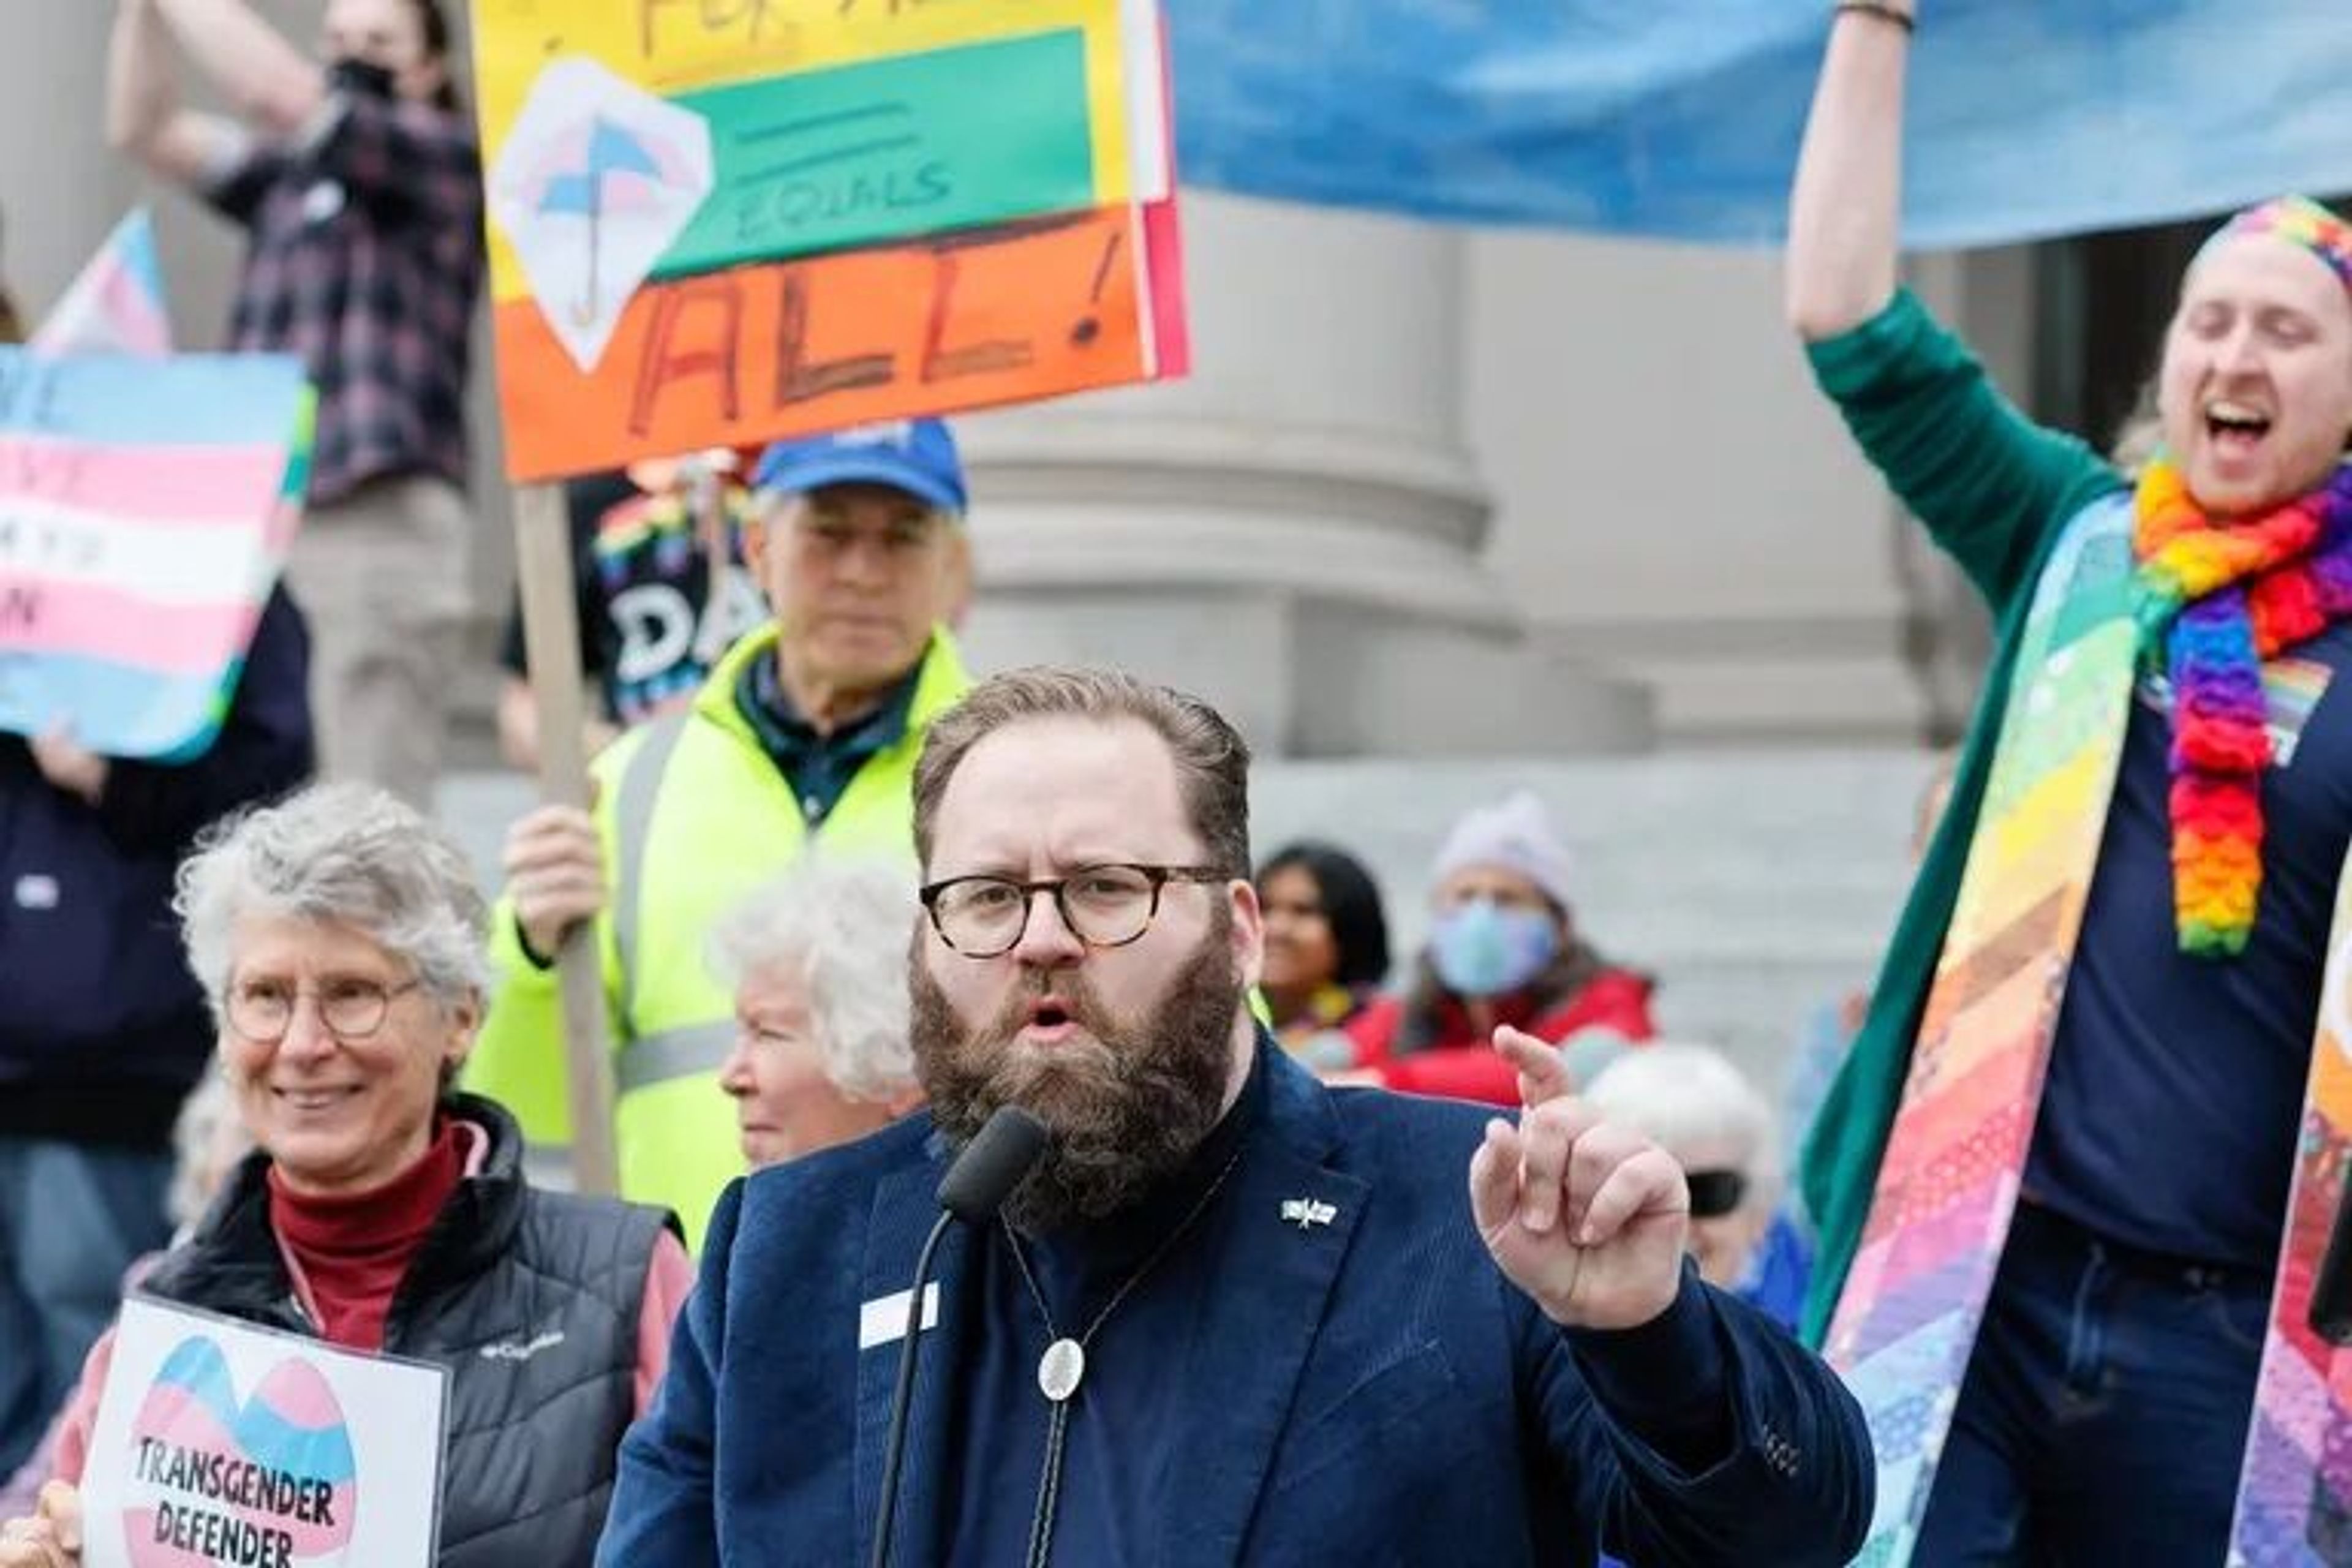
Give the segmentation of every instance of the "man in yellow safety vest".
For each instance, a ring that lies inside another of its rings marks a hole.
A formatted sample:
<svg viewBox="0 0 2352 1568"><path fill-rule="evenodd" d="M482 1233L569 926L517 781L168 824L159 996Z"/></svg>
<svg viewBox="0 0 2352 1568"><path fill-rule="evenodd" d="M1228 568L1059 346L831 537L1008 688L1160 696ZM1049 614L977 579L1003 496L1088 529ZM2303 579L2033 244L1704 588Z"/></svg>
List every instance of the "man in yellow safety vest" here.
<svg viewBox="0 0 2352 1568"><path fill-rule="evenodd" d="M717 919L751 889L818 844L912 855L910 780L926 729L970 684L945 628L970 590L965 484L953 437L940 421L919 419L772 447L753 477L762 500L749 552L775 619L733 645L688 706L636 728L598 757L592 810L543 805L515 823L505 842L507 889L494 925L493 955L501 981L467 1073L467 1086L506 1103L536 1145L569 1142L558 987L551 956L574 922L592 921L614 1048L616 1145L622 1194L678 1212L695 1245L721 1187L741 1170L730 1102L716 1082L733 1035L731 998L706 963L706 942Z"/></svg>

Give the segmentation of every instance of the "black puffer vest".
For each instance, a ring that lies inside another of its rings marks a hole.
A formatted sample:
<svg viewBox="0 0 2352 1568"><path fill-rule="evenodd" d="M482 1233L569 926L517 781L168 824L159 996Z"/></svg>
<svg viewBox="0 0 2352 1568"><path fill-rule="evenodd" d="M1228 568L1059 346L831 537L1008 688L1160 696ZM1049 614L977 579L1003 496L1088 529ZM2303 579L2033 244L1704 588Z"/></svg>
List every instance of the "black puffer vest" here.
<svg viewBox="0 0 2352 1568"><path fill-rule="evenodd" d="M506 1111L484 1099L453 1096L449 1113L488 1133L491 1146L480 1173L463 1180L435 1224L394 1296L386 1326L385 1353L442 1364L450 1370L438 1563L445 1568L588 1568L613 1490L618 1442L633 1415L641 1309L652 1253L660 1231L676 1224L663 1210L530 1189L520 1175L521 1135ZM269 1219L265 1157L256 1155L241 1166L192 1238L171 1253L141 1285L142 1293L296 1333L318 1332L298 1299Z"/></svg>

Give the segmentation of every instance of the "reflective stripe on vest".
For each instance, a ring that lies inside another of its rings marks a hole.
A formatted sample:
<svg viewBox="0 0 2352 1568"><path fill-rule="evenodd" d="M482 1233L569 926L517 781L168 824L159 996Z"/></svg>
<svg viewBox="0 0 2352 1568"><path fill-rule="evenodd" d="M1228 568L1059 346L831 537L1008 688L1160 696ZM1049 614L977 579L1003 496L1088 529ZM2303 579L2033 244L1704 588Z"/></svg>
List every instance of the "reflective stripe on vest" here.
<svg viewBox="0 0 2352 1568"><path fill-rule="evenodd" d="M625 1046L616 1062L616 1090L624 1094L676 1079L717 1073L732 1047L736 1030L731 1021L683 1026L635 1039Z"/></svg>
<svg viewBox="0 0 2352 1568"><path fill-rule="evenodd" d="M614 805L615 867L614 931L619 971L619 1015L625 1031L634 1028L639 967L637 947L641 923L645 858L661 783L691 714L683 706L646 723L645 737L623 773ZM625 1067L619 1089L629 1088Z"/></svg>

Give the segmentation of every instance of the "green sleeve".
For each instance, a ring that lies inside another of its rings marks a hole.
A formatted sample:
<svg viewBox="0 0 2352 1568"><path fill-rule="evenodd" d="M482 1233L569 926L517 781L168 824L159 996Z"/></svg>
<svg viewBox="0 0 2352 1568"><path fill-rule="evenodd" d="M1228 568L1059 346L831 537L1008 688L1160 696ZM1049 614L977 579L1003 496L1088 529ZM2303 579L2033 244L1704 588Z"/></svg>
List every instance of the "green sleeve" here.
<svg viewBox="0 0 2352 1568"><path fill-rule="evenodd" d="M1810 345L1809 355L1819 385L1837 405L1867 458L1967 574L1999 616L2025 586L2043 537L2099 495L2122 484L2119 474L2079 438L2042 427L2024 416L1996 389L1978 361L1905 289L1876 317L1843 334Z"/></svg>

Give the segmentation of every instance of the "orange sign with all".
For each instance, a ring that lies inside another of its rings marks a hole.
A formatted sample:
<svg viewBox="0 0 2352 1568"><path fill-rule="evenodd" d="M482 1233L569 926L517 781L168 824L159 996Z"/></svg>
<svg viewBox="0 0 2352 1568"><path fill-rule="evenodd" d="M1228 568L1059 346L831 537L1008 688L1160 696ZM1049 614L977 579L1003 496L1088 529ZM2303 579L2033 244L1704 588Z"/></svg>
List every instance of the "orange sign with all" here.
<svg viewBox="0 0 2352 1568"><path fill-rule="evenodd" d="M836 0L792 0L793 28L724 49L686 24L707 14L682 7L650 32L620 0L576 0L561 31L527 0L484 0L477 6L499 380L510 478L537 482L718 446L743 447L870 421L955 412L1184 374L1187 363L1163 39L1154 0L970 0L950 11L854 13Z"/></svg>
<svg viewBox="0 0 2352 1568"><path fill-rule="evenodd" d="M1147 379L1156 360L1146 215L1139 208L1120 207L1021 222L866 250L723 271L643 288L627 306L600 362L583 371L528 299L500 304L496 321L509 469L519 479L548 478L710 446L740 445L916 413L989 406Z"/></svg>

